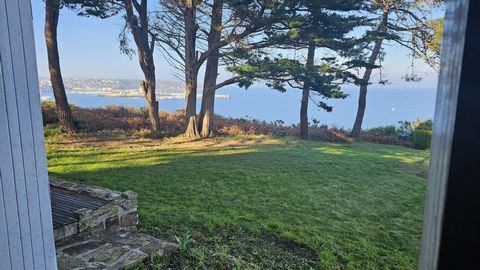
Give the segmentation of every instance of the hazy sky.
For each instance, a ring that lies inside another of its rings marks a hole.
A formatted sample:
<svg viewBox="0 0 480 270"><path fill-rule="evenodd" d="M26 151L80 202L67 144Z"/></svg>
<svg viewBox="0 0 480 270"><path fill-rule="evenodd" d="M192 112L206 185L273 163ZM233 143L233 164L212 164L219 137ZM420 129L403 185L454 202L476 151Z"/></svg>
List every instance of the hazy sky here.
<svg viewBox="0 0 480 270"><path fill-rule="evenodd" d="M58 38L63 77L111 78L128 79L139 79L143 77L136 59L130 60L127 56L120 54L118 36L122 26L122 17L116 17L104 20L96 18L86 18L78 16L64 8L60 16ZM387 47L387 55L384 64L385 69L383 73L391 83L390 87L435 88L437 74L424 64L417 65L417 71L424 79L418 83L406 83L401 77L408 71L410 62L407 51L397 47ZM44 2L40 0L32 1L38 63L39 76L48 77L48 68L45 42L43 33L44 21ZM161 80L179 80L171 74L172 69L161 56L161 52L157 49L155 58L157 78ZM199 75L199 80L204 79ZM226 73L220 75L225 77Z"/></svg>

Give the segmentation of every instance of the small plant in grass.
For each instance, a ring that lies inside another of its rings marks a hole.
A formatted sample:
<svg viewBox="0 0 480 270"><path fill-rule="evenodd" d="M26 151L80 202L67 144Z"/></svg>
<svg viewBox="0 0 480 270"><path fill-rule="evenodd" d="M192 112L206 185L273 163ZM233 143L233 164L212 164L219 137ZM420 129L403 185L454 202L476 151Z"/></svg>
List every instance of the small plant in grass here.
<svg viewBox="0 0 480 270"><path fill-rule="evenodd" d="M189 234L188 234L181 237L177 236L175 236L176 241L178 245L178 249L180 253L187 254L190 252L195 242L191 237Z"/></svg>
<svg viewBox="0 0 480 270"><path fill-rule="evenodd" d="M87 236L92 235L93 231L93 227L89 224L84 223L80 223L79 226L79 230L82 235Z"/></svg>
<svg viewBox="0 0 480 270"><path fill-rule="evenodd" d="M58 124L51 124L46 126L45 125L44 131L44 135L45 137L58 136L63 134L63 133Z"/></svg>

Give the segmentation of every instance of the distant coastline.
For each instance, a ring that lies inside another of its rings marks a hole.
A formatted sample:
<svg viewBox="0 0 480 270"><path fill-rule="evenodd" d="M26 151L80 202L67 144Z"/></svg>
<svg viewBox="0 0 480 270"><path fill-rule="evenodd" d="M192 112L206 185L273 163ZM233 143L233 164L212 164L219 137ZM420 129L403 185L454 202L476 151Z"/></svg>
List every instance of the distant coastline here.
<svg viewBox="0 0 480 270"><path fill-rule="evenodd" d="M99 97L114 97L137 98L143 98L144 95L139 88L140 80L114 79L99 79L77 78L66 78L64 81L67 93L98 96ZM157 81L157 98L161 100L177 100L184 99L184 84L180 82L168 81L161 81ZM51 92L52 90L49 78L39 78L39 86L41 92ZM226 94L216 94L215 99L230 99L230 95ZM197 98L202 98L202 94L200 93Z"/></svg>
<svg viewBox="0 0 480 270"><path fill-rule="evenodd" d="M143 94L142 94L137 91L119 91L121 92L115 91L105 91L107 92L103 92L95 93L94 95L102 97L131 97L135 98L139 97L143 97ZM164 100L173 99L183 99L185 98L184 94L180 93L157 93L157 98L160 99ZM222 95L216 94L215 97L217 99L230 99L230 95ZM201 99L203 94L199 94L198 93L197 98ZM75 92L78 93L80 92Z"/></svg>

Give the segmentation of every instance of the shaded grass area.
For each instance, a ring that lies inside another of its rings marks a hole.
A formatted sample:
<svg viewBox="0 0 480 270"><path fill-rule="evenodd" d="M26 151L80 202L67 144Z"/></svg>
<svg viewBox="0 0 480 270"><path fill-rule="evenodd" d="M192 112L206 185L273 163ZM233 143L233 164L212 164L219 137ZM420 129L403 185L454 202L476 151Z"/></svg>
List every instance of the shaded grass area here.
<svg viewBox="0 0 480 270"><path fill-rule="evenodd" d="M155 264L174 268L239 269L416 269L421 233L424 195L426 182L423 176L427 167L428 152L394 146L367 144L331 144L315 142L301 142L288 138L276 139L261 137L220 138L197 142L187 142L180 139L168 139L158 142L145 139L124 139L99 142L93 139L47 137L47 150L50 174L64 179L121 191L132 190L139 193L140 230L170 241L194 241L182 255Z"/></svg>

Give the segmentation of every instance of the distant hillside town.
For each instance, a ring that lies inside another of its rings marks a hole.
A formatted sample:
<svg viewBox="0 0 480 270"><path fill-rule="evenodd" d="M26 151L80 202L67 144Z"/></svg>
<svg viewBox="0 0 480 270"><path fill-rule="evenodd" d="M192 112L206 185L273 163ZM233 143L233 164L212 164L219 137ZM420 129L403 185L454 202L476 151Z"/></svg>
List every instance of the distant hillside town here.
<svg viewBox="0 0 480 270"><path fill-rule="evenodd" d="M143 97L143 94L140 89L140 80L130 79L104 79L82 78L65 78L64 81L67 93L87 94L99 96L116 97ZM159 99L184 99L184 83L180 82L159 80L157 83L157 89L156 91ZM51 83L49 78L39 78L39 86L41 92L51 92L52 90ZM216 98L229 99L229 95L216 95Z"/></svg>

